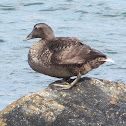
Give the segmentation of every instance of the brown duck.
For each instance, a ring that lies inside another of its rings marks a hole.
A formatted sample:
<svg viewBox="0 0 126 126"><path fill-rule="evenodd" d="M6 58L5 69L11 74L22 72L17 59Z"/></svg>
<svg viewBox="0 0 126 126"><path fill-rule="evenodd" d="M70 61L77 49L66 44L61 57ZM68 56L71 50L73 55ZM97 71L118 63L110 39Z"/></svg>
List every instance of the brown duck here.
<svg viewBox="0 0 126 126"><path fill-rule="evenodd" d="M25 40L27 40L35 38L43 38L39 41L34 43L30 48L28 56L28 62L31 68L36 71L43 74L48 75L53 77L62 78L67 81L70 77L74 76L78 76L77 77L72 83L68 84L68 83L64 81L64 84L53 84L54 86L59 88L62 89L69 89L74 86L77 81L81 78L81 75L83 75L87 73L93 69L97 68L102 64L107 61L112 61L112 60L107 58L106 55L97 50L96 50L85 44L80 42L77 38L73 37L55 37L53 31L48 25L43 23L40 23L35 25L32 32L27 36Z"/></svg>

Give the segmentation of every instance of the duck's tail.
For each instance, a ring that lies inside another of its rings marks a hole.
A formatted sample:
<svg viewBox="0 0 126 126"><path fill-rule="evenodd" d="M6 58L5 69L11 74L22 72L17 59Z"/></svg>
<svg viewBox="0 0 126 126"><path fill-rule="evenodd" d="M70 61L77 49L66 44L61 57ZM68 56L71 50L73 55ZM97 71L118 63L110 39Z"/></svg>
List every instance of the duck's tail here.
<svg viewBox="0 0 126 126"><path fill-rule="evenodd" d="M115 63L114 60L113 60L109 58L105 59L102 61L108 62Z"/></svg>

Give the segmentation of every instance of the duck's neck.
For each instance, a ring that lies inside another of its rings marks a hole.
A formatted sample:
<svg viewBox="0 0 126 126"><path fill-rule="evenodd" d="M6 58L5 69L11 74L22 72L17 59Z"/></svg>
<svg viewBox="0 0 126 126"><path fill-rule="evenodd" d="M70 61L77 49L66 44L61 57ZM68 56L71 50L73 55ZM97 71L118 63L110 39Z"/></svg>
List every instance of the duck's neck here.
<svg viewBox="0 0 126 126"><path fill-rule="evenodd" d="M55 35L54 37L51 36L47 38L43 38L42 40L47 42L48 43L49 43L53 40L55 39Z"/></svg>
<svg viewBox="0 0 126 126"><path fill-rule="evenodd" d="M55 39L55 37L53 31L49 32L45 32L42 38L43 40L48 42Z"/></svg>

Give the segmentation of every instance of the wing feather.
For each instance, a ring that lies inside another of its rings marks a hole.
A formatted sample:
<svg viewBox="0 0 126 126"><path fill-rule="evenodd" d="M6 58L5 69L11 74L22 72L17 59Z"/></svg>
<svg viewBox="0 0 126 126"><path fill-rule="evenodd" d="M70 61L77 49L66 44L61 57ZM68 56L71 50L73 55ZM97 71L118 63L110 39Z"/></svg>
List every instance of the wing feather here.
<svg viewBox="0 0 126 126"><path fill-rule="evenodd" d="M50 46L50 50L52 51L51 62L55 63L56 64L81 64L91 59L99 57L104 57L106 56L102 53L94 49L93 49L89 46L80 42L77 38L71 38L66 37L62 38L56 38L58 39L54 41Z"/></svg>

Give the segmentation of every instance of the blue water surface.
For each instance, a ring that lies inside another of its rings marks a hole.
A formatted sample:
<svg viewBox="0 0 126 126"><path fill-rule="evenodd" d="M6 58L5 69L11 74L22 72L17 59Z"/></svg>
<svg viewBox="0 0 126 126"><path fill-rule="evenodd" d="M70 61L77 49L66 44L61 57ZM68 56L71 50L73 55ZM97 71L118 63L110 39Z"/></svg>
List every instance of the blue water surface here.
<svg viewBox="0 0 126 126"><path fill-rule="evenodd" d="M15 0L11 1L7 0L2 0L4 1L0 1L0 110L1 110L14 101L25 95L39 90L47 87L51 83L57 79L34 72L29 66L27 62L27 57L29 49L33 42L40 40L36 39L24 42L23 40L32 30L34 24L39 23L45 23L52 27L56 36L78 37L81 41L104 53L115 61L115 64L110 63L106 63L97 69L93 70L85 76L90 77L94 77L109 80L122 82L126 83L126 20L126 1L124 0L87 0L62 0L58 1L54 0Z"/></svg>

